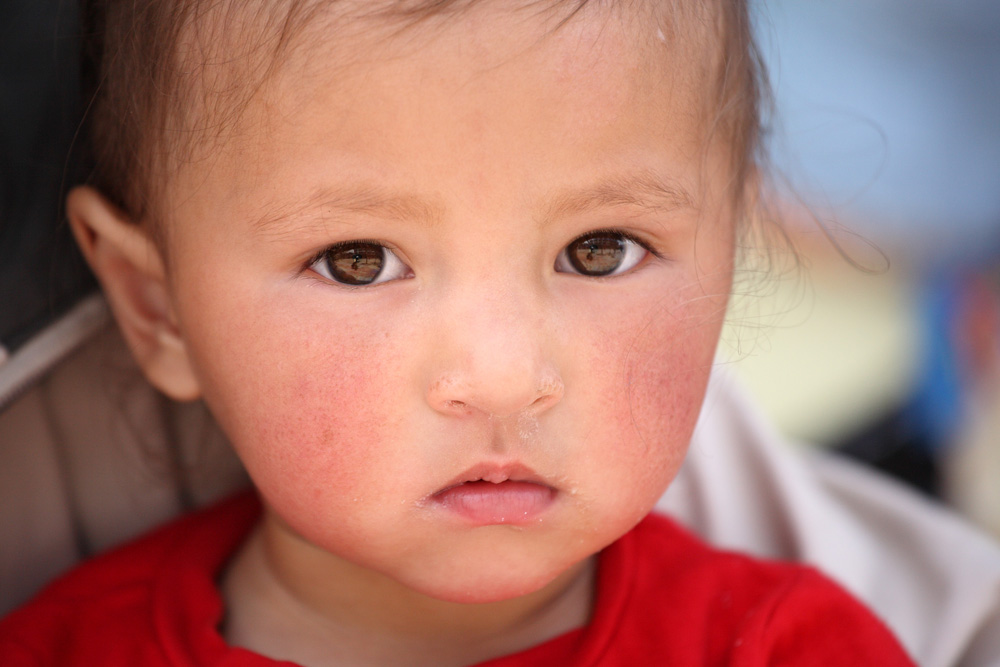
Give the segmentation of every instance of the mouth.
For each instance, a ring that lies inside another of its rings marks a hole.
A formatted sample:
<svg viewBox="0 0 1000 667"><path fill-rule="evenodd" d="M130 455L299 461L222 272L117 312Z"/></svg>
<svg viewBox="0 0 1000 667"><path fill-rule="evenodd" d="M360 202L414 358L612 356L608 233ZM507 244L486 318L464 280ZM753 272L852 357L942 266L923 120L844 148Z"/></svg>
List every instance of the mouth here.
<svg viewBox="0 0 1000 667"><path fill-rule="evenodd" d="M558 492L530 469L520 465L501 466L491 465L474 466L428 498L431 503L474 525L523 524L537 522L554 501Z"/></svg>

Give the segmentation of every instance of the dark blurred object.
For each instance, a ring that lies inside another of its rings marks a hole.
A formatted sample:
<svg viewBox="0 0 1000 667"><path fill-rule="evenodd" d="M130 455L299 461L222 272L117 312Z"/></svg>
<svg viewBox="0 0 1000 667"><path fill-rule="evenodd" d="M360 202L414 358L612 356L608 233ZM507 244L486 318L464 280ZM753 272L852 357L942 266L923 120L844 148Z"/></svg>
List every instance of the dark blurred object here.
<svg viewBox="0 0 1000 667"><path fill-rule="evenodd" d="M921 356L918 376L912 392L904 404L839 442L835 448L843 454L872 465L934 496L945 495L949 484L946 478L949 456L968 431L976 413L974 409L1000 378L1000 292L994 275L997 267L980 270L967 269L949 274L937 274L927 280L921 292ZM984 471L982 475L998 476L1000 471ZM991 446L1000 447L1000 435Z"/></svg>
<svg viewBox="0 0 1000 667"><path fill-rule="evenodd" d="M912 418L912 411L904 407L892 411L834 445L834 450L848 457L871 466L933 497L941 497L941 466L933 453L936 445L929 438L927 433Z"/></svg>
<svg viewBox="0 0 1000 667"><path fill-rule="evenodd" d="M82 159L70 153L83 113L79 98L78 29L76 3L65 0L4 0L0 5L0 170L2 174L0 189L0 358L13 352L51 321L96 287L63 222L62 204L67 188L80 180L83 169Z"/></svg>

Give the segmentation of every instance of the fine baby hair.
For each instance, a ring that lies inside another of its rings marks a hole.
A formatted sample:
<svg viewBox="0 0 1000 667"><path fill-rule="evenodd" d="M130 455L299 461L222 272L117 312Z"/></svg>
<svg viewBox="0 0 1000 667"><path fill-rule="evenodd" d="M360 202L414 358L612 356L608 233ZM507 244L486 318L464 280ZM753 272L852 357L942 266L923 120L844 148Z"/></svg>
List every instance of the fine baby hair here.
<svg viewBox="0 0 1000 667"><path fill-rule="evenodd" d="M270 664L279 659L304 665L771 664L911 663L891 635L862 605L814 570L713 550L652 510L683 462L704 397L733 278L737 242L756 196L762 78L745 2L265 2L85 2L89 140L95 168L90 183L69 193L67 218L139 366L151 384L175 401L203 400L246 468L256 491L189 516L81 567L0 626L0 647L28 664Z"/></svg>

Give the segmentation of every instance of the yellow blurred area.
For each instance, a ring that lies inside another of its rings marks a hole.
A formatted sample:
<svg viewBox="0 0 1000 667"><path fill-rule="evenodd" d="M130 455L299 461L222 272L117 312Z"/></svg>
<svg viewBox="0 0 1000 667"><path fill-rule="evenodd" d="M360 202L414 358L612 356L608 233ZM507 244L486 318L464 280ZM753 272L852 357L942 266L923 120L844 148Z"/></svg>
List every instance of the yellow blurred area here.
<svg viewBox="0 0 1000 667"><path fill-rule="evenodd" d="M812 230L796 232L792 238L800 266L775 269L738 281L720 346L719 361L730 365L755 396L765 412L785 435L810 443L829 443L849 434L900 403L912 387L917 369L919 329L911 276L903 266L887 266L884 258L865 246L860 254L853 248L844 249L866 269L853 266L822 233Z"/></svg>

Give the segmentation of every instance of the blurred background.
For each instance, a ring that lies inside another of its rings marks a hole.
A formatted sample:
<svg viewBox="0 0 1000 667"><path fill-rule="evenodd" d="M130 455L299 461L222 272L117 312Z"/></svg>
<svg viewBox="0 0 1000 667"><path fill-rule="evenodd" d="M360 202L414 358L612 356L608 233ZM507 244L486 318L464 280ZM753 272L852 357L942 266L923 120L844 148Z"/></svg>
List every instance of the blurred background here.
<svg viewBox="0 0 1000 667"><path fill-rule="evenodd" d="M750 388L782 431L799 441L834 450L876 466L952 505L1000 536L1000 4L994 0L821 0L769 0L756 3L758 36L774 87L775 105L769 149L774 175L771 210L787 229L796 253L773 257L770 274L760 279L751 250L747 277L740 282L720 354Z"/></svg>

